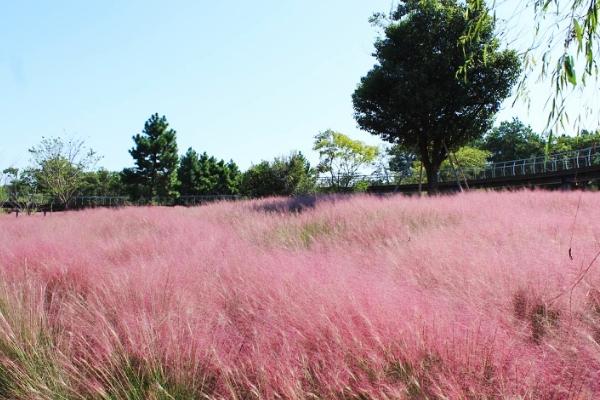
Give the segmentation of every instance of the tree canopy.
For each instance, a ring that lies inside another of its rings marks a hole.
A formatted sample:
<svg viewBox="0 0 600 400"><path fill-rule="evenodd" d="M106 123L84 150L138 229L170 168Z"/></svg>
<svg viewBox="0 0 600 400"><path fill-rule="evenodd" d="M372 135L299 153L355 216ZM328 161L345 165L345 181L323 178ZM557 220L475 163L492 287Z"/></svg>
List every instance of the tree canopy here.
<svg viewBox="0 0 600 400"><path fill-rule="evenodd" d="M126 189L121 179L121 175L119 172L111 171L101 168L96 171L90 171L85 173L83 177L81 186L77 192L78 195L85 196L123 196L127 194Z"/></svg>
<svg viewBox="0 0 600 400"><path fill-rule="evenodd" d="M205 151L201 156L190 147L185 154L181 157L180 165L178 171L178 177L180 184L180 195L233 195L239 193L239 187L241 176L240 170L232 160L227 163L223 160L218 161L215 157L209 156Z"/></svg>
<svg viewBox="0 0 600 400"><path fill-rule="evenodd" d="M301 152L293 152L288 156L275 158L272 162L263 161L256 165L251 166L242 176L241 190L244 195L252 197L280 196L299 195L313 193L316 189L316 175L310 164Z"/></svg>
<svg viewBox="0 0 600 400"><path fill-rule="evenodd" d="M79 139L72 139L64 140L58 136L50 138L43 138L39 144L29 149L32 158L33 166L29 172L33 177L38 190L51 196L66 207L73 196L81 187L86 171L95 165L99 158L94 150L86 147L84 141Z"/></svg>
<svg viewBox="0 0 600 400"><path fill-rule="evenodd" d="M133 197L143 197L147 199L153 199L157 197L177 197L177 168L179 160L176 138L176 131L170 128L165 116L154 114L146 121L142 133L133 136L134 146L129 152L134 159L135 167L123 170L123 179L132 189Z"/></svg>
<svg viewBox="0 0 600 400"><path fill-rule="evenodd" d="M361 80L353 95L356 122L361 128L392 143L415 149L426 170L429 192L437 192L437 176L441 163L446 159L448 150L455 150L482 135L491 127L493 115L497 112L501 103L510 93L520 69L519 59L513 50L500 50L500 44L494 35L494 21L485 8L479 10L479 16L485 23L476 39L465 44L466 50L457 44L467 31L472 15L467 13L465 6L455 0L407 0L400 3L384 28L384 36L375 41L375 54L378 63ZM474 54L469 64L469 80L458 78L460 69L465 63L465 51Z"/></svg>
<svg viewBox="0 0 600 400"><path fill-rule="evenodd" d="M478 147L491 152L490 161L494 162L524 159L536 156L543 155L545 150L545 140L538 134L533 131L530 126L527 126L515 117L512 121L502 121L499 126L492 129L483 137Z"/></svg>
<svg viewBox="0 0 600 400"><path fill-rule="evenodd" d="M350 188L354 183L356 177L361 168L371 165L377 157L379 152L378 147L368 145L358 140L352 139L346 135L332 130L327 130L316 134L313 149L319 153L320 161L316 169L320 173L330 174L330 184L334 187L345 189Z"/></svg>

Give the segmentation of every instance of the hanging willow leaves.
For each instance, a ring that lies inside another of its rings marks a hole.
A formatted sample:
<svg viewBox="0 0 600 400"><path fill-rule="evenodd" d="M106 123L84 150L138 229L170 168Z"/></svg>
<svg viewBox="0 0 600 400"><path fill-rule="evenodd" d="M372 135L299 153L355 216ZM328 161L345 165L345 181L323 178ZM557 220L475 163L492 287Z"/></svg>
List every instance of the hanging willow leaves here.
<svg viewBox="0 0 600 400"><path fill-rule="evenodd" d="M600 48L600 39L598 29L598 16L600 9L600 0L525 0L521 2L515 1L516 13L524 12L528 9L533 12L534 22L530 47L524 50L522 57L541 60L539 79L549 78L554 87L553 96L555 101L550 104L556 105L549 111L552 116L548 119L554 123L562 120L563 107L567 91L575 87L581 88L590 82L598 81L586 79L591 77L600 78L594 55ZM486 3L481 0L466 0L467 8L471 21L469 27L459 42L463 47L480 36L486 17L481 11L485 9ZM464 79L468 79L468 75L471 55L465 52L465 63L460 72ZM524 69L522 79L524 83L533 69ZM499 6L495 1L491 0L491 8L496 10ZM584 62L576 64L576 60L581 58Z"/></svg>
<svg viewBox="0 0 600 400"><path fill-rule="evenodd" d="M565 76L569 83L573 85L577 85L577 80L573 64L573 57L571 56L566 56L564 60L564 64Z"/></svg>

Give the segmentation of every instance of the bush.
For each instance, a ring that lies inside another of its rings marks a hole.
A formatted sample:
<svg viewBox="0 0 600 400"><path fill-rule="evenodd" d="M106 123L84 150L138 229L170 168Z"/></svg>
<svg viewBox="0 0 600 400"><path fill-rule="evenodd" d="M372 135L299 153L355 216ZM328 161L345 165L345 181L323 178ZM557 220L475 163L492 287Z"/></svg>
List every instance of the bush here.
<svg viewBox="0 0 600 400"><path fill-rule="evenodd" d="M241 188L242 194L251 197L283 196L308 194L316 192L316 176L307 159L299 152L294 152L286 157L275 158L272 162L265 161L253 166L243 174L242 179Z"/></svg>

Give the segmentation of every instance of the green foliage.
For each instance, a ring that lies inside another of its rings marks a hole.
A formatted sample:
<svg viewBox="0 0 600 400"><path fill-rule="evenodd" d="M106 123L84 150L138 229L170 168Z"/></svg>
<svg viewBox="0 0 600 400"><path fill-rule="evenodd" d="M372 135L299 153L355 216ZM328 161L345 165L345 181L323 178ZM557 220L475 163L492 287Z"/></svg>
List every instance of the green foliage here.
<svg viewBox="0 0 600 400"><path fill-rule="evenodd" d="M100 170L88 172L84 174L83 181L80 190L78 191L78 195L85 196L122 196L127 193L127 189L123 183L119 172L109 171L103 168L98 169Z"/></svg>
<svg viewBox="0 0 600 400"><path fill-rule="evenodd" d="M205 376L205 382L195 386L189 382L181 383L171 377L167 368L154 360L143 360L134 356L121 355L115 369L105 376L106 382L103 382L107 389L108 394L107 399L113 399L144 400L148 399L159 400L189 400L201 398L208 398L214 390L214 377Z"/></svg>
<svg viewBox="0 0 600 400"><path fill-rule="evenodd" d="M384 27L384 36L376 41L374 54L378 62L361 81L353 96L356 121L361 128L405 149L415 149L423 163L429 179L429 190L434 193L437 189L437 173L449 150L455 150L482 135L491 127L493 116L504 99L508 96L520 70L519 59L514 51L501 51L498 40L494 37L494 22L485 9L481 10L479 16L483 22L478 38L460 46L456 45L466 32L473 17L462 4L454 0L407 0L401 2L395 12L390 15L388 24L379 23ZM469 80L459 77L465 64L465 52L472 55L468 64Z"/></svg>
<svg viewBox="0 0 600 400"><path fill-rule="evenodd" d="M473 142L472 145L488 151L491 153L490 161L495 162L529 158L544 156L545 152L552 153L567 152L596 145L600 145L600 131L596 131L582 130L578 135L570 136L569 135L551 136L546 140L516 118L511 121L504 121L497 127L488 132L481 140Z"/></svg>
<svg viewBox="0 0 600 400"><path fill-rule="evenodd" d="M177 172L178 176L180 194L187 195L198 194L201 190L199 183L202 173L198 153L191 148L188 148L187 152L181 157L179 167Z"/></svg>
<svg viewBox="0 0 600 400"><path fill-rule="evenodd" d="M571 151L594 146L600 146L600 131L591 131L583 129L578 135L574 136L560 135L562 136L553 136L548 147L550 152L554 153Z"/></svg>
<svg viewBox="0 0 600 400"><path fill-rule="evenodd" d="M180 194L185 195L231 195L238 194L241 177L239 169L233 161L227 163L223 160L217 161L217 159L211 156L209 157L206 152L199 156L197 152L190 147L181 159L178 171L178 177L180 184Z"/></svg>
<svg viewBox="0 0 600 400"><path fill-rule="evenodd" d="M28 172L35 182L35 187L40 191L51 196L65 206L81 187L83 183L86 171L96 163L99 158L93 150L85 147L83 140L70 139L66 141L58 137L53 138L43 138L40 144L29 149L32 158L33 166Z"/></svg>
<svg viewBox="0 0 600 400"><path fill-rule="evenodd" d="M316 189L316 175L307 159L299 152L292 152L289 156L285 157L276 158L271 162L265 161L253 166L243 174L241 184L241 190L243 194L252 197L281 196L298 195L314 193Z"/></svg>
<svg viewBox="0 0 600 400"><path fill-rule="evenodd" d="M36 192L35 183L30 170L21 171L18 168L10 167L2 171L4 181L2 188L3 195L2 200L10 200L14 201L21 197L26 197Z"/></svg>
<svg viewBox="0 0 600 400"><path fill-rule="evenodd" d="M443 174L447 176L454 176L455 171L460 174L484 169L491 154L489 151L468 146L464 146L451 155L451 158L444 160L440 168L440 174Z"/></svg>
<svg viewBox="0 0 600 400"><path fill-rule="evenodd" d="M154 113L146 122L142 134L133 135L134 147L129 151L135 162L136 167L125 169L122 173L122 179L130 188L130 194L135 198L143 197L148 199L172 197L177 197L177 168L179 161L176 139L176 131L170 128L165 116L160 117Z"/></svg>
<svg viewBox="0 0 600 400"><path fill-rule="evenodd" d="M487 133L480 142L478 147L491 153L490 161L495 162L530 158L531 157L544 155L545 143L543 138L515 117L512 121L504 121L499 126L494 128Z"/></svg>
<svg viewBox="0 0 600 400"><path fill-rule="evenodd" d="M440 167L439 174L444 180L454 179L458 176L461 181L463 177L470 178L471 171L476 171L484 169L491 154L489 151L469 146L465 146L451 154L451 160L447 159L443 161ZM409 177L404 179L402 183L419 183L419 171L421 167L420 161L414 161L412 167L412 173ZM427 184L427 177L423 175L421 182Z"/></svg>
<svg viewBox="0 0 600 400"><path fill-rule="evenodd" d="M326 173L330 175L331 185L337 187L346 189L354 185L354 181L360 169L373 164L379 153L377 146L370 146L360 141L352 139L341 133L330 130L326 130L316 135L314 143L313 150L319 151L320 161L317 167L318 173Z"/></svg>
<svg viewBox="0 0 600 400"><path fill-rule="evenodd" d="M410 171L413 162L417 160L417 156L414 151L409 150L400 145L392 145L387 151L389 158L388 162L390 170L395 172L402 173L406 173Z"/></svg>
<svg viewBox="0 0 600 400"><path fill-rule="evenodd" d="M370 181L366 180L360 180L356 182L355 182L353 187L353 191L356 192L366 192L368 189L370 185Z"/></svg>

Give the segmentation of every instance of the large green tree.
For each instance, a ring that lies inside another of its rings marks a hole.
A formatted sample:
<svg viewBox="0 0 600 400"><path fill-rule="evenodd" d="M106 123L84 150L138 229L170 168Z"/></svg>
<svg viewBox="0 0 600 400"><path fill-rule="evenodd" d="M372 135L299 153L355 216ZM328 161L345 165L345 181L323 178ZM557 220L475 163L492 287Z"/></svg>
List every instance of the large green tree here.
<svg viewBox="0 0 600 400"><path fill-rule="evenodd" d="M465 35L473 15L466 12L466 7L456 0L406 0L401 2L384 27L384 35L376 41L374 55L378 62L361 81L353 96L356 122L363 129L392 143L415 149L426 171L430 193L437 192L439 167L447 156L448 150L455 150L486 132L492 124L492 118L503 100L508 96L520 70L520 62L515 52L508 50L501 51L499 42L494 35L494 21L485 8L477 11L484 14L485 26L478 37L462 46L458 45L459 39ZM460 78L460 68L465 65L464 50L474 55L468 64L469 80Z"/></svg>
<svg viewBox="0 0 600 400"><path fill-rule="evenodd" d="M135 197L143 197L149 199L171 197L177 197L177 170L179 159L176 138L176 131L170 128L165 116L154 114L146 121L142 134L133 135L134 147L128 151L134 159L135 167L123 170L123 180L133 188L131 194Z"/></svg>

